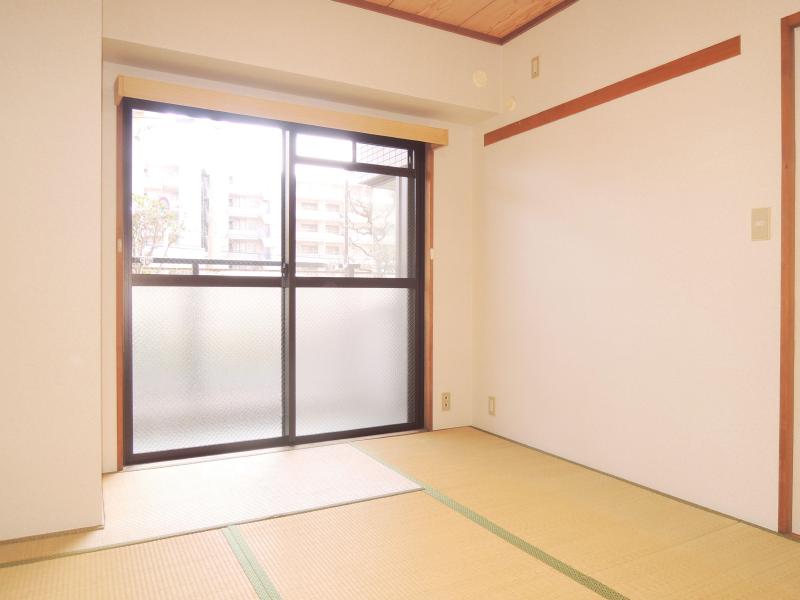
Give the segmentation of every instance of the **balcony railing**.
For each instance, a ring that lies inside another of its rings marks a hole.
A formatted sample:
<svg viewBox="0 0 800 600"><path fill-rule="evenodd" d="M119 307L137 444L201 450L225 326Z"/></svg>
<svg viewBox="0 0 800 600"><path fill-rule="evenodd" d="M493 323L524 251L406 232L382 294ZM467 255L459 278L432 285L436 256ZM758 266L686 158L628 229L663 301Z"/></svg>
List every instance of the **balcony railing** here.
<svg viewBox="0 0 800 600"><path fill-rule="evenodd" d="M259 260L195 258L163 257L132 257L132 262L146 267L151 264L162 265L191 265L192 275L200 275L201 265L220 266L263 267L277 267L279 272L283 262L275 260ZM342 259L338 257L328 262L297 260L297 266L303 268L324 268L329 267L331 263ZM343 270L350 273L358 269L361 265L351 264Z"/></svg>
<svg viewBox="0 0 800 600"><path fill-rule="evenodd" d="M132 257L132 262L144 266L152 264L177 265L191 265L192 275L200 275L200 265L237 266L245 266L276 267L280 268L283 262L272 260L242 260L199 258L157 257Z"/></svg>

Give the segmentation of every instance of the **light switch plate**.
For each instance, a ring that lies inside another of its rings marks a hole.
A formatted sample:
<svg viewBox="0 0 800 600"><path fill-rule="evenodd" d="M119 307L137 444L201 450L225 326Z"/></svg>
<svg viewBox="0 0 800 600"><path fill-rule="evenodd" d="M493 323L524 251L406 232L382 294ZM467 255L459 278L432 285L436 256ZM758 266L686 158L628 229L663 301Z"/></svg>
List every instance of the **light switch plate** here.
<svg viewBox="0 0 800 600"><path fill-rule="evenodd" d="M752 241L765 241L771 238L771 207L762 207L760 208L753 208L751 215L751 237Z"/></svg>
<svg viewBox="0 0 800 600"><path fill-rule="evenodd" d="M531 79L537 78L539 75L539 63L540 61L539 56L536 56L531 59Z"/></svg>

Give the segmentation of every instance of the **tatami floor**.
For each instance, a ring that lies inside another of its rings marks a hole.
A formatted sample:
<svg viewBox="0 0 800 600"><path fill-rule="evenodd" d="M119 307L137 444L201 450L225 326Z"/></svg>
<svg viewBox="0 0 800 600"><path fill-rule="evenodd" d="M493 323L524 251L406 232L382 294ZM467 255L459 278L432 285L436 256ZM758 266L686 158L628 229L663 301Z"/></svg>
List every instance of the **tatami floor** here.
<svg viewBox="0 0 800 600"><path fill-rule="evenodd" d="M19 560L6 544L5 566L0 567L0 598L50 599L129 598L382 599L387 598L482 599L634 599L707 600L800 599L800 543L470 428L459 429L367 440L345 445L338 458L367 471L380 483L372 491L362 476L359 493L347 493L353 482L343 473L320 486L295 490L290 496L327 490L320 497L337 499L337 506L314 509L304 499L297 514L264 518L183 535L163 531L171 537L91 551L75 548L72 555L48 558L45 552ZM197 499L190 509L202 514L203 499ZM353 449L369 461L362 464L349 453ZM173 467L165 467L161 476L167 477ZM265 468L255 460L249 468Z"/></svg>

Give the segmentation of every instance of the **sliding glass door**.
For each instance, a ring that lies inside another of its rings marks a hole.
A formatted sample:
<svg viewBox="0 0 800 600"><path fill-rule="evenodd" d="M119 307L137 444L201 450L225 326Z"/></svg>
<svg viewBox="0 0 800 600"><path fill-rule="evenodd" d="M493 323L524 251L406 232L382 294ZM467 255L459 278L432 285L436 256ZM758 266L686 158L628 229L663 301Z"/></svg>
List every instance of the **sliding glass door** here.
<svg viewBox="0 0 800 600"><path fill-rule="evenodd" d="M137 100L123 100L124 161L123 226L124 273L124 451L126 464L417 428L422 422L422 262L424 145L416 143Z"/></svg>

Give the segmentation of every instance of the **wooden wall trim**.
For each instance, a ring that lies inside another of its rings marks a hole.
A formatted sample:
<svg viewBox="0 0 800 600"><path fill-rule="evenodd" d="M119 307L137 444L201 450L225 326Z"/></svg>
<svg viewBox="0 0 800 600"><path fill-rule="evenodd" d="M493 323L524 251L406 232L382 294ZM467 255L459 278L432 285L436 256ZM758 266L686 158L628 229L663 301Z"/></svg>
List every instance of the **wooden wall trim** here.
<svg viewBox="0 0 800 600"><path fill-rule="evenodd" d="M498 142L622 97L739 55L741 54L741 38L738 36L656 67L592 92L484 134L484 147Z"/></svg>
<svg viewBox="0 0 800 600"><path fill-rule="evenodd" d="M800 24L800 12L781 19L781 292L780 325L780 382L778 532L792 533L794 424L795 300L795 189L796 184L795 97L795 52L794 31Z"/></svg>
<svg viewBox="0 0 800 600"><path fill-rule="evenodd" d="M364 115L342 112L316 107L300 105L219 91L127 76L118 76L116 83L115 97L117 105L126 97L263 118L287 122L333 128L340 130L377 135L443 145L448 145L448 130L429 126Z"/></svg>
<svg viewBox="0 0 800 600"><path fill-rule="evenodd" d="M426 149L425 175L426 179L425 218L425 264L424 283L425 289L424 314L424 428L429 431L433 429L433 305L433 258L432 254L434 241L434 151L435 147L429 143Z"/></svg>
<svg viewBox="0 0 800 600"><path fill-rule="evenodd" d="M116 417L117 435L117 471L122 471L124 464L124 427L124 314L123 306L124 290L124 282L123 278L124 266L123 255L121 246L123 237L123 191L124 171L123 167L124 153L123 117L122 108L119 104L117 108L116 139L116 236L115 240L116 288L116 339L115 343L116 361L116 401L117 413Z"/></svg>

